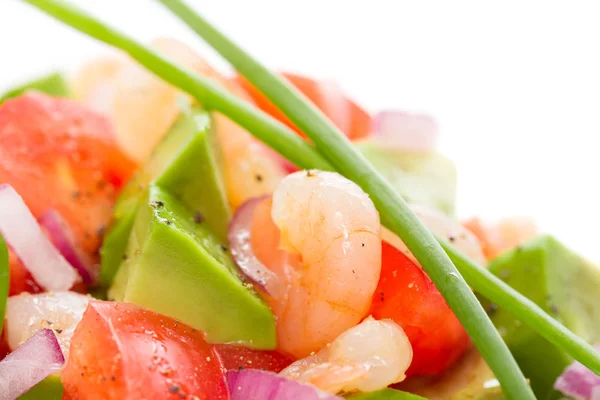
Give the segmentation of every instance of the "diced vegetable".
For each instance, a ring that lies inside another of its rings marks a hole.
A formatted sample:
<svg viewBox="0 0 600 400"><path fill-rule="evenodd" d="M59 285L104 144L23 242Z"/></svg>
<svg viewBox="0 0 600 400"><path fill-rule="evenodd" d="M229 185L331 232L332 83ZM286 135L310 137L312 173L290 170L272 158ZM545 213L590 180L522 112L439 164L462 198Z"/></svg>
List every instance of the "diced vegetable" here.
<svg viewBox="0 0 600 400"><path fill-rule="evenodd" d="M578 362L574 362L562 373L554 384L554 388L563 394L576 399L589 399L596 400L594 396L594 391L600 391L600 376L594 373ZM600 345L594 347L600 352Z"/></svg>
<svg viewBox="0 0 600 400"><path fill-rule="evenodd" d="M60 379L60 375L50 375L24 394L17 399L20 400L59 400L63 399L63 395L64 389Z"/></svg>
<svg viewBox="0 0 600 400"><path fill-rule="evenodd" d="M101 282L107 286L111 283L124 255L137 208L146 194L148 185L152 182L164 188L177 197L193 212L196 219L201 219L206 222L222 241L227 239L227 224L230 218L230 212L223 184L218 149L215 144L209 114L196 108L183 113L169 132L153 152L150 158L138 173L128 184L122 193L115 209L113 222L106 236L102 251Z"/></svg>
<svg viewBox="0 0 600 400"><path fill-rule="evenodd" d="M246 347L233 344L216 344L212 346L221 358L223 365L226 370L259 369L278 373L293 362L294 360L276 351L270 351L256 350Z"/></svg>
<svg viewBox="0 0 600 400"><path fill-rule="evenodd" d="M0 362L0 399L14 399L26 392L49 375L58 371L61 369L65 361L57 340L52 330L48 329L43 329L20 346L1 361Z"/></svg>
<svg viewBox="0 0 600 400"><path fill-rule="evenodd" d="M600 320L597 316L600 311L600 298L594 295L600 286L600 270L594 265L576 255L550 236L542 236L527 242L521 246L498 257L490 263L489 269L514 288L529 298L589 343L600 343ZM564 369L573 360L566 353L557 348L530 329L525 327L508 312L488 304L492 319L501 333L527 377L531 380L531 385L539 399L552 395L554 382Z"/></svg>
<svg viewBox="0 0 600 400"><path fill-rule="evenodd" d="M10 274L9 267L8 250L5 242L2 235L0 233L0 332L2 332L4 321L7 301L9 289L9 282Z"/></svg>
<svg viewBox="0 0 600 400"><path fill-rule="evenodd" d="M74 400L105 400L178 399L225 400L229 398L222 366L218 356L205 341L203 332L195 330L174 319L131 304L105 302L93 300L90 304L76 330L71 342L71 353L67 364L61 376L65 390L65 397Z"/></svg>
<svg viewBox="0 0 600 400"><path fill-rule="evenodd" d="M55 210L49 210L37 220L46 233L52 243L66 260L77 272L85 285L91 285L95 283L97 278L97 271L91 264L91 260L79 251L76 246L72 232L61 216Z"/></svg>
<svg viewBox="0 0 600 400"><path fill-rule="evenodd" d="M296 74L283 73L282 76L309 98L349 139L356 140L368 136L371 132L371 118L368 113L344 94L340 86L335 81L320 81ZM240 76L238 80L261 109L279 120L303 136L306 136L278 108L250 83L244 78Z"/></svg>
<svg viewBox="0 0 600 400"><path fill-rule="evenodd" d="M275 345L275 320L270 310L253 291L239 280L236 269L227 252L227 248L208 227L171 195L157 186L150 186L148 199L138 210L125 260L109 292L109 298L138 304L164 314L177 318L195 328L206 331L208 341L221 343L240 342L257 349L273 349Z"/></svg>
<svg viewBox="0 0 600 400"><path fill-rule="evenodd" d="M341 397L323 392L313 386L300 383L295 381L267 371L252 369L246 369L237 371L233 370L227 373L227 381L231 397L231 400L287 400L291 399L314 400L342 400Z"/></svg>
<svg viewBox="0 0 600 400"><path fill-rule="evenodd" d="M424 153L431 152L435 150L438 133L437 125L431 117L398 111L382 111L376 114L373 119L373 141L390 149L401 151L408 151Z"/></svg>
<svg viewBox="0 0 600 400"><path fill-rule="evenodd" d="M410 341L413 351L413 359L406 376L438 374L458 360L466 351L470 343L468 335L433 283L422 269L402 252L386 242L382 242L382 266L380 280L374 295L370 313L376 319L390 318L403 328Z"/></svg>
<svg viewBox="0 0 600 400"><path fill-rule="evenodd" d="M36 93L9 100L0 107L0 182L10 184L21 196L36 219L49 210L55 210L63 217L74 235L77 248L90 257L96 257L104 229L109 221L118 191L131 174L136 166L117 149L111 125L107 119L70 100L54 98Z"/></svg>
<svg viewBox="0 0 600 400"><path fill-rule="evenodd" d="M373 139L358 143L357 148L388 181L397 193L401 194L407 202L431 207L450 215L454 215L456 196L456 168L453 162L435 152L418 152L395 149L380 143Z"/></svg>
<svg viewBox="0 0 600 400"><path fill-rule="evenodd" d="M424 398L410 393L404 392L397 390L388 388L379 391L367 393L361 393L353 395L348 397L349 399L358 400L425 400Z"/></svg>
<svg viewBox="0 0 600 400"><path fill-rule="evenodd" d="M40 77L9 90L0 97L0 104L7 100L21 95L30 90L38 91L54 97L70 97L70 90L66 81L61 72L55 72L44 76Z"/></svg>
<svg viewBox="0 0 600 400"><path fill-rule="evenodd" d="M43 233L40 227L21 197L10 185L0 183L0 231L10 246L40 285L49 290L68 290L74 285L78 278L77 273Z"/></svg>

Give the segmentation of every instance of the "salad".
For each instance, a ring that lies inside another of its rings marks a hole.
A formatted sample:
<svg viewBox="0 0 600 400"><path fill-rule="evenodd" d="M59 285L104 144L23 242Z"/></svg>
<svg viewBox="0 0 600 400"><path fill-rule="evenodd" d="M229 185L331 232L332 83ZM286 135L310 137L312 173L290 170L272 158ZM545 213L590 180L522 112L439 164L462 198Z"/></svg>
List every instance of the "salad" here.
<svg viewBox="0 0 600 400"><path fill-rule="evenodd" d="M530 218L510 217L498 222L455 216L456 167L436 150L437 126L433 118L390 109L371 114L345 94L337 84L290 73L271 73L180 0L160 1L222 55L239 71L233 76L222 75L182 41L162 37L145 46L61 0L25 0L51 16L122 51L90 61L71 74L56 72L16 86L0 98L0 399L225 399L238 400L355 399L600 399L600 355L593 345L600 344L600 270L548 234L541 234Z"/></svg>

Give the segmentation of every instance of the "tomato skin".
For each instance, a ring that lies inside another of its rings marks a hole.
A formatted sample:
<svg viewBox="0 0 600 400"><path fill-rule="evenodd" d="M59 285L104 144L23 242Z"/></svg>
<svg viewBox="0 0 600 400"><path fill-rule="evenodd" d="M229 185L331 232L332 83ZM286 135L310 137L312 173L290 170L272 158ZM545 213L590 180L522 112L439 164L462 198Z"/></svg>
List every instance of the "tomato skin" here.
<svg viewBox="0 0 600 400"><path fill-rule="evenodd" d="M73 400L170 399L195 398L204 400L229 398L223 367L218 355L205 340L203 332L194 329L169 317L158 314L133 304L98 301L91 301L71 340L70 357L61 377L65 390L65 397Z"/></svg>
<svg viewBox="0 0 600 400"><path fill-rule="evenodd" d="M293 359L276 351L266 351L256 350L240 346L227 344L214 344L213 349L219 354L225 370L258 369L265 370L278 373L292 363Z"/></svg>
<svg viewBox="0 0 600 400"><path fill-rule="evenodd" d="M307 97L351 140L362 139L370 134L371 116L357 104L345 96L339 87L335 83L314 80L304 76L287 73L280 74ZM240 76L236 79L250 95L259 107L264 111L288 126L304 137L306 136L269 100L248 81Z"/></svg>
<svg viewBox="0 0 600 400"><path fill-rule="evenodd" d="M385 241L382 244L382 267L380 280L374 296L370 312L376 319L390 318L400 325L406 333L413 348L413 361L407 372L407 376L433 375L442 372L461 357L468 348L470 341L468 335L431 280L421 268L400 251Z"/></svg>
<svg viewBox="0 0 600 400"><path fill-rule="evenodd" d="M63 216L76 236L77 245L89 255L94 255L99 248L103 230L110 218L118 190L136 169L136 164L123 155L117 147L112 126L106 118L70 100L53 98L45 95L32 93L5 102L0 108L0 183L10 183L21 196L36 218L52 208Z"/></svg>

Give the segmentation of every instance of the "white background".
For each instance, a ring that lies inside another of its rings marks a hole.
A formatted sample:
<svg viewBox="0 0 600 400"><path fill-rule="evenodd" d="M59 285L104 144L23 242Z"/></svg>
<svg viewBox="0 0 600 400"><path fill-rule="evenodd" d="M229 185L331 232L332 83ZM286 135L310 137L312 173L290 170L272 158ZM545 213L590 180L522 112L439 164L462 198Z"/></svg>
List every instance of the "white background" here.
<svg viewBox="0 0 600 400"><path fill-rule="evenodd" d="M459 169L459 212L463 217L478 214L492 219L510 214L533 215L542 227L588 257L600 261L600 160L599 154L600 116L600 27L596 2L471 1L315 0L191 0L201 12L270 67L339 80L348 92L372 111L383 108L395 108L432 114L441 125L443 152L455 160ZM16 0L0 0L0 89L28 77L58 67L71 69L91 56L107 51L104 47L64 27ZM142 40L167 35L183 39L223 69L228 67L153 0L80 0L76 3Z"/></svg>

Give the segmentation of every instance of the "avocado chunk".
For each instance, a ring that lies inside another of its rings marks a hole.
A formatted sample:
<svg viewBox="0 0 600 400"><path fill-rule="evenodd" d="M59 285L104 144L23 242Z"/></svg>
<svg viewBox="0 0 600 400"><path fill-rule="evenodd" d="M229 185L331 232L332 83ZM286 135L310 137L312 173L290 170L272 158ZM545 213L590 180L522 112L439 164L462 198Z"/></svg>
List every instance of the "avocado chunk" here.
<svg viewBox="0 0 600 400"><path fill-rule="evenodd" d="M260 349L273 349L276 343L275 320L270 310L252 290L250 285L245 284L238 278L237 271L223 243L204 222L197 222L193 213L172 195L157 185L150 185L148 199L138 209L127 251L127 256L108 294L110 299L135 303L161 313L174 317L195 328L206 332L208 341L215 343L239 342L249 347Z"/></svg>
<svg viewBox="0 0 600 400"><path fill-rule="evenodd" d="M54 72L45 76L37 78L29 82L23 84L8 91L0 97L0 104L9 99L20 96L29 90L34 90L42 92L55 97L70 97L71 95L68 85L62 74L58 72Z"/></svg>
<svg viewBox="0 0 600 400"><path fill-rule="evenodd" d="M396 390L390 388L386 388L378 391L366 393L361 393L350 396L349 399L358 400L425 400L424 398L413 394Z"/></svg>
<svg viewBox="0 0 600 400"><path fill-rule="evenodd" d="M576 334L591 343L600 343L600 297L595 294L600 286L600 271L596 266L576 255L551 236L540 236L529 241L523 245L500 256L489 264L489 270L531 300ZM532 388L539 399L558 398L559 394L553 390L553 384L564 368L572 362L572 358L514 318L511 314L488 303L486 307L490 312L493 321L518 362L526 377L530 379Z"/></svg>
<svg viewBox="0 0 600 400"><path fill-rule="evenodd" d="M436 152L413 152L387 148L372 139L357 144L357 148L388 181L392 186L407 202L419 204L437 209L446 214L453 215L455 210L456 190L456 168L453 162Z"/></svg>
<svg viewBox="0 0 600 400"><path fill-rule="evenodd" d="M63 395L64 388L60 380L60 375L50 375L43 380L32 388L27 392L19 397L18 400L61 400Z"/></svg>
<svg viewBox="0 0 600 400"><path fill-rule="evenodd" d="M164 138L155 149L146 163L125 187L117 202L113 217L113 221L106 234L101 252L102 257L100 279L103 285L110 285L123 258L137 209L146 194L148 185L153 183L162 187L175 196L191 210L197 220L204 220L222 241L226 240L228 222L231 216L222 180L219 149L216 147L209 114L197 108L185 110Z"/></svg>

